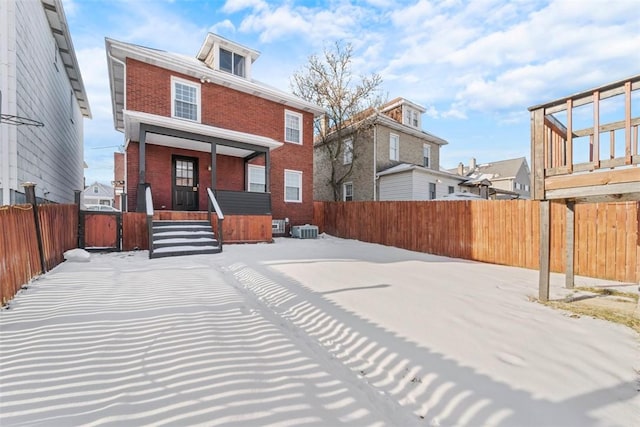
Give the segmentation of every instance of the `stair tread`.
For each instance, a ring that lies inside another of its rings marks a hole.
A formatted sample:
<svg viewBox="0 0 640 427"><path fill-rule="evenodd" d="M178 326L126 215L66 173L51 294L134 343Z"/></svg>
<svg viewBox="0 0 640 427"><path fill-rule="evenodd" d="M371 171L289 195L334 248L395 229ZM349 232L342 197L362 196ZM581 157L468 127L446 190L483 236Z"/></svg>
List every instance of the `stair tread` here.
<svg viewBox="0 0 640 427"><path fill-rule="evenodd" d="M178 237L174 238L161 239L158 241L154 240L154 243L160 243L165 244L169 243L198 242L217 242L216 238L210 237L187 238L181 237Z"/></svg>
<svg viewBox="0 0 640 427"><path fill-rule="evenodd" d="M185 245L183 246L170 246L154 249L153 253L174 252L185 252L189 251L200 252L204 252L213 250L218 249L218 246L193 246Z"/></svg>

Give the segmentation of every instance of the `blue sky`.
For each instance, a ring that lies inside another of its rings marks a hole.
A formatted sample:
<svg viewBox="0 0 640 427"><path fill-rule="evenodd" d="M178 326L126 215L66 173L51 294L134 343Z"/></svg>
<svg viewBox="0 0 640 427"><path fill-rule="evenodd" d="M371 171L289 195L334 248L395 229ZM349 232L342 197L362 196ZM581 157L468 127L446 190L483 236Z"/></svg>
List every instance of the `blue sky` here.
<svg viewBox="0 0 640 427"><path fill-rule="evenodd" d="M481 163L530 155L530 129L528 107L640 73L640 17L635 0L459 1L455 0L425 1L363 0L359 1L287 0L272 1L252 0L204 1L200 0L62 0L93 113L93 120L85 120L85 159L89 166L85 173L88 183L95 181L109 183L113 178L113 154L123 142L123 135L113 128L104 43L106 37L159 49L195 56L208 32L213 32L262 52L253 67L253 78L290 92L289 78L306 63L309 57L338 39L354 45L354 71L358 74L379 73L383 79L383 91L390 99L400 96L427 107L427 113L423 117L423 129L449 141L441 150L441 166L451 168L474 157Z"/></svg>

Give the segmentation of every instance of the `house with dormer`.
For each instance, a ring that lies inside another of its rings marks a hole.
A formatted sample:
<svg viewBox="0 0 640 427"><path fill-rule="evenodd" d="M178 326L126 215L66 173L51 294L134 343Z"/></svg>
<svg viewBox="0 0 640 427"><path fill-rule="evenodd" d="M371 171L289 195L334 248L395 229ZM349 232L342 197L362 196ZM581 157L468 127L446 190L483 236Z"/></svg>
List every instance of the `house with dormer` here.
<svg viewBox="0 0 640 427"><path fill-rule="evenodd" d="M348 129L342 132L343 146L338 175L351 167L351 173L341 185L341 201L407 200L433 200L444 194L453 193L465 179L439 169L440 150L448 141L422 130L422 117L426 110L422 106L403 98L397 98L377 108L361 114L367 122L366 128L355 135L349 134ZM314 154L314 195L317 200L333 200L333 190L330 182L327 153L320 144L316 143Z"/></svg>
<svg viewBox="0 0 640 427"><path fill-rule="evenodd" d="M188 56L106 38L106 47L114 125L124 136L124 195L127 211L144 211L146 187L151 189L154 211L207 211L209 204L208 188L212 191L225 215L266 215L276 219L288 219L290 224L303 224L313 222L313 121L324 112L315 105L255 80L253 74L253 66L260 52L209 32L196 56Z"/></svg>

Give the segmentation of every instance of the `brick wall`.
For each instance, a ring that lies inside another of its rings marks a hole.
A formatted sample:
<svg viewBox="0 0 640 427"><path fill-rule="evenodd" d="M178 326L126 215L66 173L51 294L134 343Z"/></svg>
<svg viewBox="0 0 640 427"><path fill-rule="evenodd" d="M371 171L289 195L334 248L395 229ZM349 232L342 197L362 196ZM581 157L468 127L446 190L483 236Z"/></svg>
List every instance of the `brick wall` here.
<svg viewBox="0 0 640 427"><path fill-rule="evenodd" d="M271 151L271 181L272 211L273 217L278 219L288 217L293 224L311 223L313 216L313 115L287 107L281 104L211 83L201 84L199 80L135 60L127 59L127 109L170 117L171 111L171 76L182 78L200 86L202 103L201 109L202 123L214 126L268 137L284 143L284 121L285 109L303 114L303 145L285 143L282 147ZM207 167L210 163L210 153L195 152L147 144L147 163L146 170L147 180L154 190L154 205L171 207L171 155L176 154L199 158L199 173L201 189L199 197L200 209L206 208L206 183L210 182ZM240 158L217 156L218 189L245 190L244 161ZM284 169L301 171L303 175L302 203L284 203ZM138 170L138 143L130 143L127 150L128 202L131 208L135 207Z"/></svg>

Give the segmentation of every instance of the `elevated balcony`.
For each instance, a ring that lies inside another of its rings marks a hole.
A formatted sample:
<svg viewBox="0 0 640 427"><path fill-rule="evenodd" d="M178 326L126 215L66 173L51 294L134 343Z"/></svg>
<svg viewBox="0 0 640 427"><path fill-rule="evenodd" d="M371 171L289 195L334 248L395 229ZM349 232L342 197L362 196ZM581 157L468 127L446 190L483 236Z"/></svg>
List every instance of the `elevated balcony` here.
<svg viewBox="0 0 640 427"><path fill-rule="evenodd" d="M532 160L532 182L533 198L539 200L551 200L558 199L576 202L591 202L640 200L640 158L638 146L640 116L640 74L630 78L530 108L531 116Z"/></svg>

